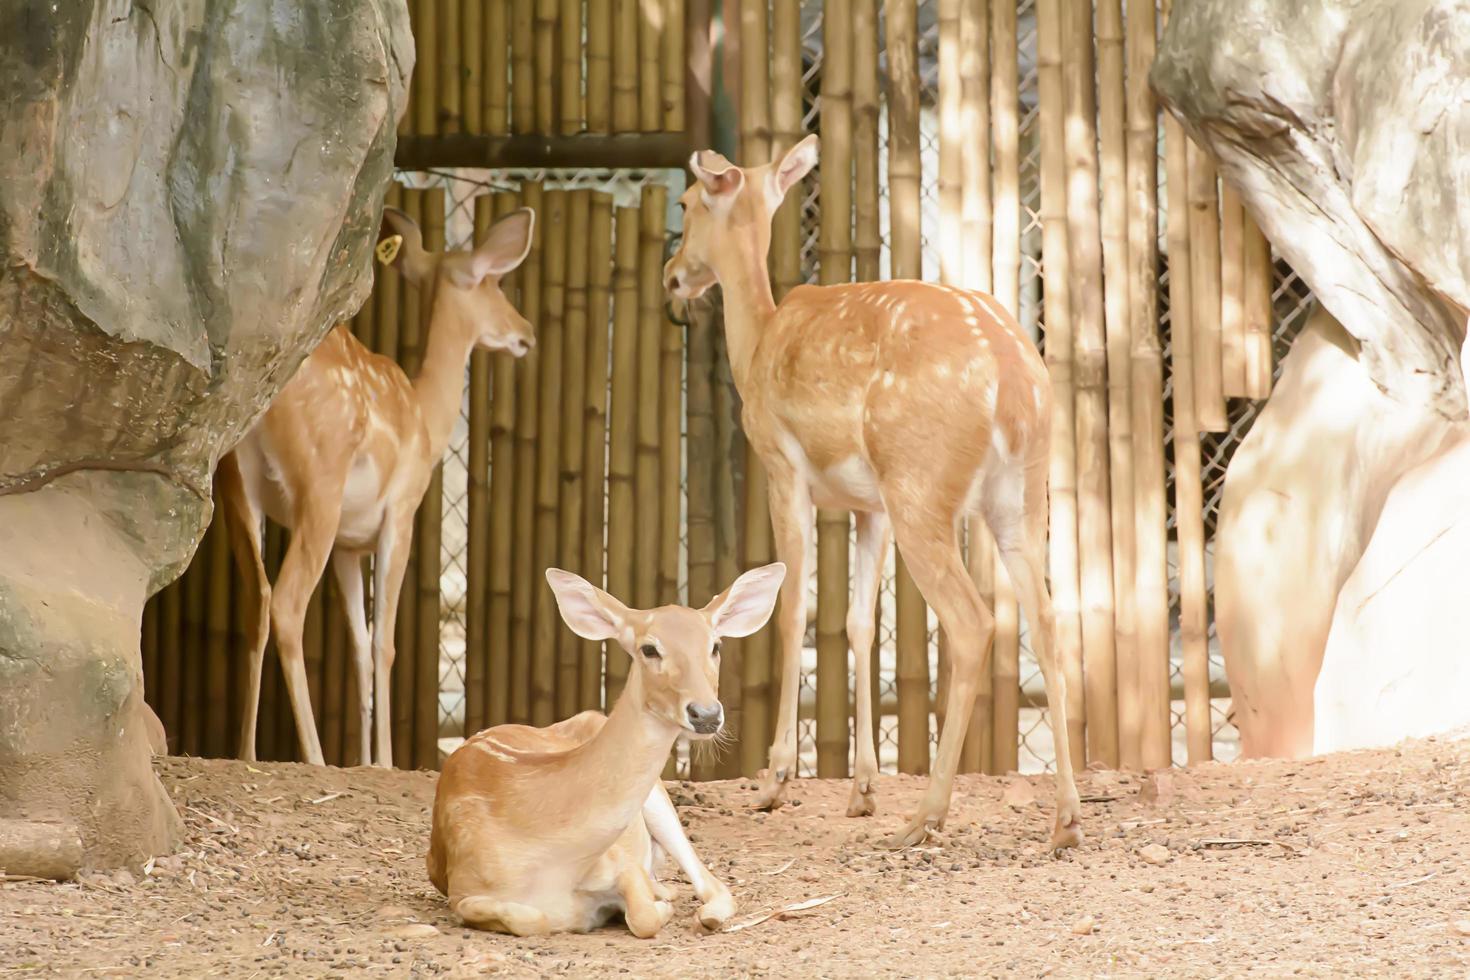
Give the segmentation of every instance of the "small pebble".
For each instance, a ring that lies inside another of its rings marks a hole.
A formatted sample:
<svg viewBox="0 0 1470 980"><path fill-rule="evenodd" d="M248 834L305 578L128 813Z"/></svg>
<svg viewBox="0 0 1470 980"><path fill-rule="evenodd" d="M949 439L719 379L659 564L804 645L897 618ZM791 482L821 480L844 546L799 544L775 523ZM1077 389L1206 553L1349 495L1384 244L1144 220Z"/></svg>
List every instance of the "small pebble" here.
<svg viewBox="0 0 1470 980"><path fill-rule="evenodd" d="M1090 935L1095 931L1096 925L1094 917L1090 916L1085 916L1075 921L1071 930L1073 934L1081 936Z"/></svg>
<svg viewBox="0 0 1470 980"><path fill-rule="evenodd" d="M1150 865L1161 866L1168 863L1172 858L1170 851L1165 847L1155 842L1140 849L1139 854L1142 859Z"/></svg>

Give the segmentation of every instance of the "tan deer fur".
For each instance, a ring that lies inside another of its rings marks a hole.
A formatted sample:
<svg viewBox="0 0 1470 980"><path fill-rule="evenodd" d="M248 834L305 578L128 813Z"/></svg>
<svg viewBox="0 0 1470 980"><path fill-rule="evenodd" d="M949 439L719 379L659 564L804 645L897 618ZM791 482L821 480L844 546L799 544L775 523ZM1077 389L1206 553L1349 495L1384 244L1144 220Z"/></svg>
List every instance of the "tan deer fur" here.
<svg viewBox="0 0 1470 980"><path fill-rule="evenodd" d="M413 519L459 415L467 360L477 346L523 356L534 344L532 328L501 293L499 279L520 264L530 247L535 216L529 208L517 211L496 222L481 245L469 252L426 253L418 227L400 211L384 209L385 229L403 237L394 264L408 281L431 293L423 366L411 381L394 360L368 351L342 323L334 326L244 438L221 462L217 476L221 500L242 575L254 585L252 648L240 757L253 760L261 675L268 630L273 625L305 762L323 763L309 696L303 658L302 632L307 605L330 557L348 621L359 694L361 763L373 763L370 733L376 703L376 763L392 765L389 694L397 607L413 533ZM292 532L275 586L268 582L261 556L262 514ZM361 558L373 556L373 626L370 634L365 617Z"/></svg>
<svg viewBox="0 0 1470 980"><path fill-rule="evenodd" d="M652 938L672 917L671 892L654 878L661 850L676 858L702 903L697 917L706 928L717 928L735 913L728 888L705 868L693 851L659 778L676 738L709 739L720 733L724 711L718 700L719 637L748 635L766 624L785 570L779 563L749 571L701 610L672 606L635 611L572 573L550 568L546 573L566 625L584 639L613 641L633 658L626 685L609 717L592 710L545 728L503 724L470 737L446 762L436 790L427 865L429 877L459 917L470 926L520 935L589 931L620 913L636 937Z"/></svg>
<svg viewBox="0 0 1470 980"><path fill-rule="evenodd" d="M817 162L817 138L810 135L773 164L742 169L709 150L695 153L690 164L696 179L680 200L685 213L682 245L665 266L665 286L675 298L693 299L718 282L723 290L727 344L734 380L743 401L742 425L766 472L777 555L788 567L778 620L782 657L779 719L758 805L776 806L795 767L799 658L806 621L806 588L814 506L856 511L857 541L852 600L846 627L855 662L857 760L849 816L873 813L876 775L869 682L876 599L890 536L894 534L908 569L948 635L952 672L945 724L927 792L911 821L892 840L897 846L916 843L944 821L979 679L987 669L995 623L966 570L958 540L959 520L979 512L989 525L1032 629L1033 646L1044 675L1056 748L1056 848L1080 841L1080 807L1067 746L1064 681L1058 665L1051 601L1045 583L1051 388L1042 358L1013 317L985 293L912 280L794 288L777 306L766 269L771 217L783 198Z"/></svg>

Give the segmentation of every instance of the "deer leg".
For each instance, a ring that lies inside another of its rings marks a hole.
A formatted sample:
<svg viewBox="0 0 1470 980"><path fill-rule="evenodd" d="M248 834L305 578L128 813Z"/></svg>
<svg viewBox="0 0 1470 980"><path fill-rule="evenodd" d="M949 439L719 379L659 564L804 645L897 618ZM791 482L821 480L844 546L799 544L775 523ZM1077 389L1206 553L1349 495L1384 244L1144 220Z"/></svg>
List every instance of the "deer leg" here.
<svg viewBox="0 0 1470 980"><path fill-rule="evenodd" d="M371 636L366 621L361 560L358 554L333 550L330 565L338 585L345 617L349 629L358 694L360 747L359 764L365 766L372 765L371 732L373 694Z"/></svg>
<svg viewBox="0 0 1470 980"><path fill-rule="evenodd" d="M795 774L797 759L798 700L800 680L800 659L806 626L807 602L808 555L813 533L813 513L808 489L789 466L768 467L770 507L777 558L788 567L782 584L777 619L781 655L780 698L776 731L770 751L768 768L761 784L756 803L758 810L779 807L786 782Z"/></svg>
<svg viewBox="0 0 1470 980"><path fill-rule="evenodd" d="M302 500L295 515L291 538L271 599L271 620L296 724L303 761L316 765L325 764L311 706L304 661L303 628L308 603L325 569L336 535L341 505L340 483L336 489L327 486Z"/></svg>
<svg viewBox="0 0 1470 980"><path fill-rule="evenodd" d="M1032 647L1044 678L1056 759L1056 816L1051 839L1055 851L1079 845L1082 839L1079 796L1075 785L1067 731L1066 682L1057 657L1054 611L1045 579L1047 511L1046 506L1046 470L1044 464L1027 471L1024 506L1006 508L1004 494L995 494L985 513L1003 560L1030 628Z"/></svg>
<svg viewBox="0 0 1470 980"><path fill-rule="evenodd" d="M242 610L252 645L248 655L248 679L241 727L240 758L247 761L256 760L256 733L263 664L270 626L271 587L262 561L262 515L248 496L235 454L230 453L221 460L216 475L216 482L231 544L231 550L242 579L256 587L251 591L254 600Z"/></svg>
<svg viewBox="0 0 1470 980"><path fill-rule="evenodd" d="M653 938L673 916L673 906L669 902L658 899L654 894L652 879L642 866L632 865L620 872L617 879L617 888L625 903L625 921L635 937L642 939Z"/></svg>
<svg viewBox="0 0 1470 980"><path fill-rule="evenodd" d="M912 820L888 841L891 847L907 847L924 841L930 829L942 827L949 807L954 780L982 671L987 670L995 622L969 575L958 544L957 528L954 519L928 520L920 508L910 508L901 515L892 512L899 549L924 599L934 608L949 642L951 673L944 724L928 787Z"/></svg>
<svg viewBox="0 0 1470 980"><path fill-rule="evenodd" d="M380 534L378 550L374 561L373 616L372 640L374 665L375 738L376 742L375 764L382 767L392 767L391 713L390 709L391 671L395 658L394 635L398 605L412 540L413 508L399 508L385 524Z"/></svg>
<svg viewBox="0 0 1470 980"><path fill-rule="evenodd" d="M643 818L653 841L673 858L689 880L702 904L698 912L699 921L706 929L717 930L735 914L735 904L727 886L710 872L695 852L683 829L675 808L662 784L656 783L643 807Z"/></svg>
<svg viewBox="0 0 1470 980"><path fill-rule="evenodd" d="M854 770L854 782L847 812L848 817L871 815L876 809L873 788L878 771L873 735L874 717L870 680L873 667L873 646L876 604L890 539L890 524L884 512L860 513L855 514L856 528L855 568L853 579L853 599L848 611L847 632L855 669L855 720L856 762Z"/></svg>

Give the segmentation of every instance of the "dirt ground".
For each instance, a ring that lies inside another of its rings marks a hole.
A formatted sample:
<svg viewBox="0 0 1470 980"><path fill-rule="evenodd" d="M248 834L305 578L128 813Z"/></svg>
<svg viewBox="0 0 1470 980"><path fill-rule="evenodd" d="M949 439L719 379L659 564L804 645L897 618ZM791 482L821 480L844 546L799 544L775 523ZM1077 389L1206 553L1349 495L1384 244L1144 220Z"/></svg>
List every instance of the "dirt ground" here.
<svg viewBox="0 0 1470 980"><path fill-rule="evenodd" d="M832 901L723 934L701 933L688 887L680 883L679 916L653 941L634 940L621 925L588 935L522 941L458 927L423 871L434 774L183 759L159 760L158 767L188 826L183 850L150 866L62 885L10 880L0 885L0 976L248 977L549 975L663 977L809 976L1448 975L1470 973L1470 815L1470 742L1431 741L1304 762L1207 765L1143 787L1139 777L1091 771L1082 777L1087 844L1058 860L1046 852L1050 779L962 777L947 831L932 843L895 854L876 845L923 790L919 777L886 777L879 786L879 817L845 818L846 782L802 780L790 789L793 804L769 815L749 811L749 783L672 786L697 849L735 891L741 925L764 912L836 894Z"/></svg>

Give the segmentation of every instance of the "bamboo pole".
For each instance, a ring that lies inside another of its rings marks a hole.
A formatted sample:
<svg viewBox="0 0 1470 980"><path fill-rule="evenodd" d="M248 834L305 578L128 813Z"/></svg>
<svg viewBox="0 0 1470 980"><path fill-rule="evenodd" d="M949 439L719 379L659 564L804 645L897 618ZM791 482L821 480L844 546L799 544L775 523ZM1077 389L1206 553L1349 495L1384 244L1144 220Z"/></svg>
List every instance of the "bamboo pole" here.
<svg viewBox="0 0 1470 980"><path fill-rule="evenodd" d="M716 307L709 310L712 348L712 389L714 489L715 588L722 588L737 577L741 561L736 495L737 431L734 386L726 350L721 310ZM722 776L733 777L745 773L742 747L750 730L744 698L744 643L726 643L723 649L721 669L722 699L727 705L727 712L735 711L740 717L731 716L731 729L739 744L722 759Z"/></svg>
<svg viewBox="0 0 1470 980"><path fill-rule="evenodd" d="M587 579L604 588L607 560L604 511L606 499L607 423L609 392L609 371L613 230L613 202L609 194L592 194L588 236L590 251L588 283L588 342L585 384L585 434L583 443L584 503L582 570ZM601 642L582 641L578 707L582 710L602 708L604 648Z"/></svg>
<svg viewBox="0 0 1470 980"><path fill-rule="evenodd" d="M437 464L416 517L415 547L417 552L418 591L417 636L412 656L415 695L413 711L413 759L415 768L437 768L437 750L441 600L440 591L443 496L442 464ZM445 192L443 186L425 190L422 197L423 221L421 225L424 249L443 252L445 245ZM428 341L433 291L420 289L420 334L417 358L420 364Z"/></svg>
<svg viewBox="0 0 1470 980"><path fill-rule="evenodd" d="M1142 697L1139 686L1134 598L1136 558L1131 381L1132 348L1129 285L1128 201L1123 17L1121 0L1097 0L1098 99L1101 161L1103 280L1106 333L1106 370L1108 461L1110 489L1118 755L1114 761L1132 769L1141 765Z"/></svg>
<svg viewBox="0 0 1470 980"><path fill-rule="evenodd" d="M1073 306L1076 328L1077 465L1084 657L1087 710L1088 758L1115 767L1118 762L1116 672L1114 634L1108 426L1107 355L1101 266L1091 23L1080 8L1064 3L1062 60L1067 112L1066 151L1068 163L1068 241L1072 268Z"/></svg>
<svg viewBox="0 0 1470 980"><path fill-rule="evenodd" d="M615 220L615 242L614 305L612 330L609 423L607 550L607 590L621 601L634 604L634 542L637 534L634 486L637 443L638 365L639 323L638 319L639 209L618 208ZM609 648L605 676L605 704L611 709L620 693L628 671L628 658L620 650Z"/></svg>
<svg viewBox="0 0 1470 980"><path fill-rule="evenodd" d="M1194 329L1194 382L1196 421L1201 431L1220 432L1228 428L1223 386L1221 320L1221 267L1219 202L1216 168L1208 154L1191 141L1187 148L1188 179L1187 186L1192 280L1191 284L1192 314Z"/></svg>
<svg viewBox="0 0 1470 980"><path fill-rule="evenodd" d="M284 688L283 673L279 668L279 652L273 638L268 643L262 670L261 698L257 718L257 757L262 760L286 760L292 752L292 744L289 702ZM263 558L269 582L277 582L285 544L285 534L275 522L266 521L263 539Z"/></svg>
<svg viewBox="0 0 1470 980"><path fill-rule="evenodd" d="M1245 211L1238 193L1229 183L1221 181L1221 226L1220 237L1221 259L1221 331L1222 389L1225 397L1245 397L1246 391L1245 253Z"/></svg>
<svg viewBox="0 0 1470 980"><path fill-rule="evenodd" d="M414 133L421 135L432 135L438 132L438 37L437 11L439 0L414 0L412 24L416 45L416 58L412 83L416 87Z"/></svg>
<svg viewBox="0 0 1470 980"><path fill-rule="evenodd" d="M741 156L748 166L771 160L771 88L768 73L799 78L799 0L779 0L776 17L778 28L774 63L768 41L767 4L743 3L739 5L739 21ZM741 738L741 772L753 776L766 764L766 749L774 729L772 678L773 630L764 629L735 645L741 659L745 722ZM773 552L766 477L756 452L746 442L743 454L744 472L741 539L742 564L746 569L769 563ZM772 262L778 301L787 282L782 275L799 276L799 252L792 259L793 237L790 230L800 218L783 213L798 206L790 194L773 219ZM789 23L793 4L798 15L796 65L790 64L790 39L780 25ZM776 108L790 105L789 83L782 83Z"/></svg>
<svg viewBox="0 0 1470 980"><path fill-rule="evenodd" d="M472 134L486 133L485 122L488 96L486 92L484 75L485 61L486 20L493 10L504 10L504 4L498 0L491 0L487 7L482 0L454 0L459 6L458 14L460 27L461 91L462 131Z"/></svg>
<svg viewBox="0 0 1470 980"><path fill-rule="evenodd" d="M1171 206L1166 210L1170 273L1170 324L1175 476L1175 505L1181 604L1180 625L1186 693L1186 725L1189 763L1208 761L1211 756L1209 725L1207 638L1207 599L1204 569L1204 537L1199 432L1196 414L1194 344L1197 335L1192 321L1197 305L1193 302L1194 264L1191 207ZM1171 115L1165 114L1167 186L1177 189L1189 186L1189 146L1181 124Z"/></svg>
<svg viewBox="0 0 1470 980"><path fill-rule="evenodd" d="M1001 304L1020 320L1021 234L1018 29L1016 5L1005 0L995 0L990 5L992 24L991 92L994 104L990 127L995 157L993 176L993 292ZM996 626L994 655L992 661L990 734L987 772L1013 772L1018 766L1020 671L1020 621L1015 593L1007 571L997 554L994 560L994 610ZM971 35L978 35L985 16L976 0L966 0L962 15L962 49ZM973 31L965 29L973 5L977 24ZM984 725L984 716L977 712L971 725ZM978 163L984 153L973 154ZM982 117L975 127L987 123ZM973 127L971 133L987 130Z"/></svg>
<svg viewBox="0 0 1470 980"><path fill-rule="evenodd" d="M683 132L686 127L685 115L686 107L685 83L686 69L686 0L662 0L664 21L661 39L662 129L672 132Z"/></svg>
<svg viewBox="0 0 1470 980"><path fill-rule="evenodd" d="M587 131L596 134L605 134L611 132L612 104L612 55L614 12L613 0L587 0L586 23L586 81L585 106Z"/></svg>
<svg viewBox="0 0 1470 980"><path fill-rule="evenodd" d="M391 671L392 751L396 766L411 766L413 750L414 666L418 641L418 555L421 544L415 520L415 534L406 564L395 630L395 662ZM421 289L404 283L400 291L401 301L397 352L393 354L410 378L417 374L422 356ZM404 188L402 195L403 210L422 230L424 226L424 191Z"/></svg>
<svg viewBox="0 0 1470 980"><path fill-rule="evenodd" d="M231 755L226 724L229 700L230 580L231 558L223 520L212 522L208 540L208 577L206 615L207 646L205 650L207 669L206 683L208 712L205 728L205 754L214 757Z"/></svg>
<svg viewBox="0 0 1470 980"><path fill-rule="evenodd" d="M820 174L819 282L833 285L850 281L852 264L852 105L853 55L852 10L850 0L828 0L824 8L821 134L822 160ZM845 627L848 602L849 517L847 511L822 509L817 513L817 706L817 773L821 778L839 778L849 775L849 730L848 647ZM783 93L777 90L778 105Z"/></svg>
<svg viewBox="0 0 1470 980"><path fill-rule="evenodd" d="M1246 396L1255 399L1266 399L1271 393L1273 369L1272 331L1273 325L1272 295L1274 270L1270 243L1254 220L1246 215L1244 236L1244 311L1246 323Z"/></svg>
<svg viewBox="0 0 1470 980"><path fill-rule="evenodd" d="M941 172L949 169L954 187L947 204L941 204L941 226L950 225L950 259L941 259L941 278L981 291L993 291L993 240L999 244L1001 231L995 226L992 211L990 146L974 140L973 133L991 133L999 164L1004 151L997 141L1001 134L991 126L989 24L983 0L950 0L948 16L953 22L941 26L941 67L947 55L952 67L941 75ZM967 566L985 602L998 616L991 664L983 673L961 756L961 771L976 771L990 761L995 687L992 675L1001 668L1002 639L999 620L1000 609L994 607L996 556L991 535L980 517L969 518ZM948 667L941 635L941 678L936 703L936 714L948 700ZM947 82L953 93L948 99L942 95ZM997 104L999 118L1005 107Z"/></svg>
<svg viewBox="0 0 1470 980"><path fill-rule="evenodd" d="M921 279L920 199L919 86L917 43L917 12L914 0L888 0L885 6L889 84L888 95L891 276L895 279ZM897 620L898 764L900 772L923 774L929 770L929 681L927 611L920 591L907 572L901 554L896 561Z"/></svg>
<svg viewBox="0 0 1470 980"><path fill-rule="evenodd" d="M878 279L881 250L879 186L879 106L877 0L851 0L853 12L854 188L854 249L856 280L871 281Z"/></svg>
<svg viewBox="0 0 1470 980"><path fill-rule="evenodd" d="M324 604L325 582L319 580L308 603L302 631L303 658L309 698L314 722L317 726L318 744L321 736L320 728L323 712L322 696L324 664Z"/></svg>
<svg viewBox="0 0 1470 980"><path fill-rule="evenodd" d="M583 33L583 0L560 0L559 44L561 57L559 94L560 131L565 134L574 134L584 130L584 118L582 84Z"/></svg>
<svg viewBox="0 0 1470 980"><path fill-rule="evenodd" d="M531 724L531 684L535 610L542 590L548 589L543 577L544 569L537 570L534 540L537 451L539 442L540 344L517 362L515 373L515 444L513 510L515 531L511 547L512 558L510 652L507 711L511 723ZM546 215L542 185L537 181L522 185L521 202L536 212L532 249L516 274L519 283L522 315L542 333L542 257L545 250Z"/></svg>
<svg viewBox="0 0 1470 980"><path fill-rule="evenodd" d="M511 79L509 87L511 106L510 129L514 134L528 134L536 131L536 106L537 88L535 58L536 40L535 29L537 0L509 0L512 4L511 13L510 58Z"/></svg>
<svg viewBox="0 0 1470 980"><path fill-rule="evenodd" d="M556 86L559 79L556 41L558 28L559 0L535 0L534 45L535 124L533 132L547 134L555 132L557 123L556 110Z"/></svg>
<svg viewBox="0 0 1470 980"><path fill-rule="evenodd" d="M340 592L334 577L328 574L323 581L324 644L323 653L323 708L321 719L323 758L328 765L344 765L346 761L344 747L355 743L355 736L346 732L344 705L351 702L346 702L346 686L352 671L349 666L347 652L347 626L342 611Z"/></svg>
<svg viewBox="0 0 1470 980"><path fill-rule="evenodd" d="M480 121L481 131L495 135L507 134L509 130L508 54L511 40L511 0L488 0L482 19L483 29L481 48L482 77L481 86L482 109ZM467 6L478 6L477 0L466 0Z"/></svg>
<svg viewBox="0 0 1470 980"><path fill-rule="evenodd" d="M969 68L975 73L983 54L988 58L988 44L983 49L978 43L967 49L961 49L960 28L961 0L937 0L938 82L937 109L939 130L938 173L940 280L947 284L980 286L964 281L965 250L961 239L964 196L967 191L981 193L981 183L970 184L965 178L966 157L989 159L989 147L976 147L964 135L961 64L962 50ZM986 179L982 190L988 198L989 183Z"/></svg>
<svg viewBox="0 0 1470 980"><path fill-rule="evenodd" d="M638 125L641 132L655 132L663 129L663 116L661 98L662 71L660 57L663 50L663 38L666 28L663 19L666 12L667 0L642 0L644 7L640 12L638 24Z"/></svg>
<svg viewBox="0 0 1470 980"><path fill-rule="evenodd" d="M462 108L463 67L461 53L461 39L460 0L437 0L437 39L439 116L437 131L441 134L461 133L463 127Z"/></svg>
<svg viewBox="0 0 1470 980"><path fill-rule="evenodd" d="M683 498L683 447L681 438L683 415L683 369L684 355L683 328L667 318L661 294L657 312L660 339L659 382L659 444L658 467L659 505L657 598L661 604L679 603L681 516ZM664 229L661 212L658 239L660 276L662 268Z"/></svg>
<svg viewBox="0 0 1470 980"><path fill-rule="evenodd" d="M487 680L490 658L504 656L504 650L492 647L487 638L491 571L490 444L492 428L491 409L491 364L489 352L477 350L471 355L468 392L469 410L468 432L465 645L465 708L463 733L467 737L487 727L489 687ZM474 243L483 241L493 220L493 202L490 196L482 195L474 199Z"/></svg>
<svg viewBox="0 0 1470 980"><path fill-rule="evenodd" d="M544 193L544 248L542 270L542 312L537 346L541 353L539 389L539 444L536 458L535 573L538 578L557 563L560 441L562 428L560 383L564 348L565 289L567 266L567 192L553 189ZM542 580L535 592L531 704L532 724L543 727L557 720L558 642L563 629L551 591Z"/></svg>
<svg viewBox="0 0 1470 980"><path fill-rule="evenodd" d="M1081 649L1074 369L1073 363L1074 333L1070 292L1071 266L1068 247L1065 94L1060 60L1061 38L1060 0L1037 0L1037 53L1041 167L1045 345L1044 354L1053 390L1053 406L1049 484L1049 569L1056 620L1056 644L1067 687L1068 736L1073 762L1080 768L1086 759L1084 733L1086 721Z"/></svg>
<svg viewBox="0 0 1470 980"><path fill-rule="evenodd" d="M489 376L489 491L486 505L488 526L487 575L488 598L482 609L482 638L487 647L483 697L487 727L509 722L509 709L514 546L516 386L517 361L503 356L487 359ZM491 194L490 215L485 219L486 225L510 213L518 206L513 193ZM500 281L503 294L519 308L525 307L520 288L521 273L517 270ZM476 224L482 220L477 200ZM478 231L476 241L484 240Z"/></svg>
<svg viewBox="0 0 1470 980"><path fill-rule="evenodd" d="M611 112L612 130L616 133L637 132L639 128L639 64L638 60L640 7L642 0L611 0L612 6L613 28L611 75Z"/></svg>
<svg viewBox="0 0 1470 980"><path fill-rule="evenodd" d="M1169 650L1169 602L1167 572L1167 504L1163 408L1164 401L1163 360L1158 321L1158 238L1157 175L1158 138L1157 107L1147 78L1156 47L1156 6L1134 2L1127 7L1128 188L1130 313L1133 354L1131 369L1135 503L1135 613L1137 682L1140 692L1140 764L1147 769L1169 766L1171 752Z"/></svg>
<svg viewBox="0 0 1470 980"><path fill-rule="evenodd" d="M559 401L564 408L561 421L560 500L557 518L558 562L563 569L583 575L582 561L585 490L583 464L586 428L588 239L591 201L589 189L568 191L567 202L568 221L564 328ZM569 717L580 710L583 641L568 629L560 628L557 637L558 666L556 706L558 718Z"/></svg>
<svg viewBox="0 0 1470 980"><path fill-rule="evenodd" d="M703 304L688 308L688 327L686 416L687 446L687 548L688 604L701 606L724 585L716 586L716 548L714 487L715 461L713 455L716 447L713 412L714 342L709 306ZM721 654L719 695L725 709L725 724L729 730L740 733L743 715L738 673L733 673L739 662ZM702 780L737 775L718 763L733 762L733 752L717 762L710 753L691 754L691 778Z"/></svg>
<svg viewBox="0 0 1470 980"><path fill-rule="evenodd" d="M208 678L210 670L208 659L208 600L211 542L206 534L184 576L185 588L185 669L184 673L185 725L184 733L190 754L208 756L209 732Z"/></svg>
<svg viewBox="0 0 1470 980"><path fill-rule="evenodd" d="M373 313L374 327L372 334L373 343L370 349L396 360L400 333L400 312L402 279L397 272L388 267L375 264L374 269L375 280L373 296L374 309ZM385 196L384 205L404 209L404 187L395 181L390 183Z"/></svg>
<svg viewBox="0 0 1470 980"><path fill-rule="evenodd" d="M637 415L637 448L634 478L636 523L633 606L648 609L659 602L658 567L660 547L661 505L659 457L660 431L660 379L659 364L662 318L662 290L661 275L667 192L661 185L645 185L641 193L639 247L637 381L639 396Z"/></svg>

